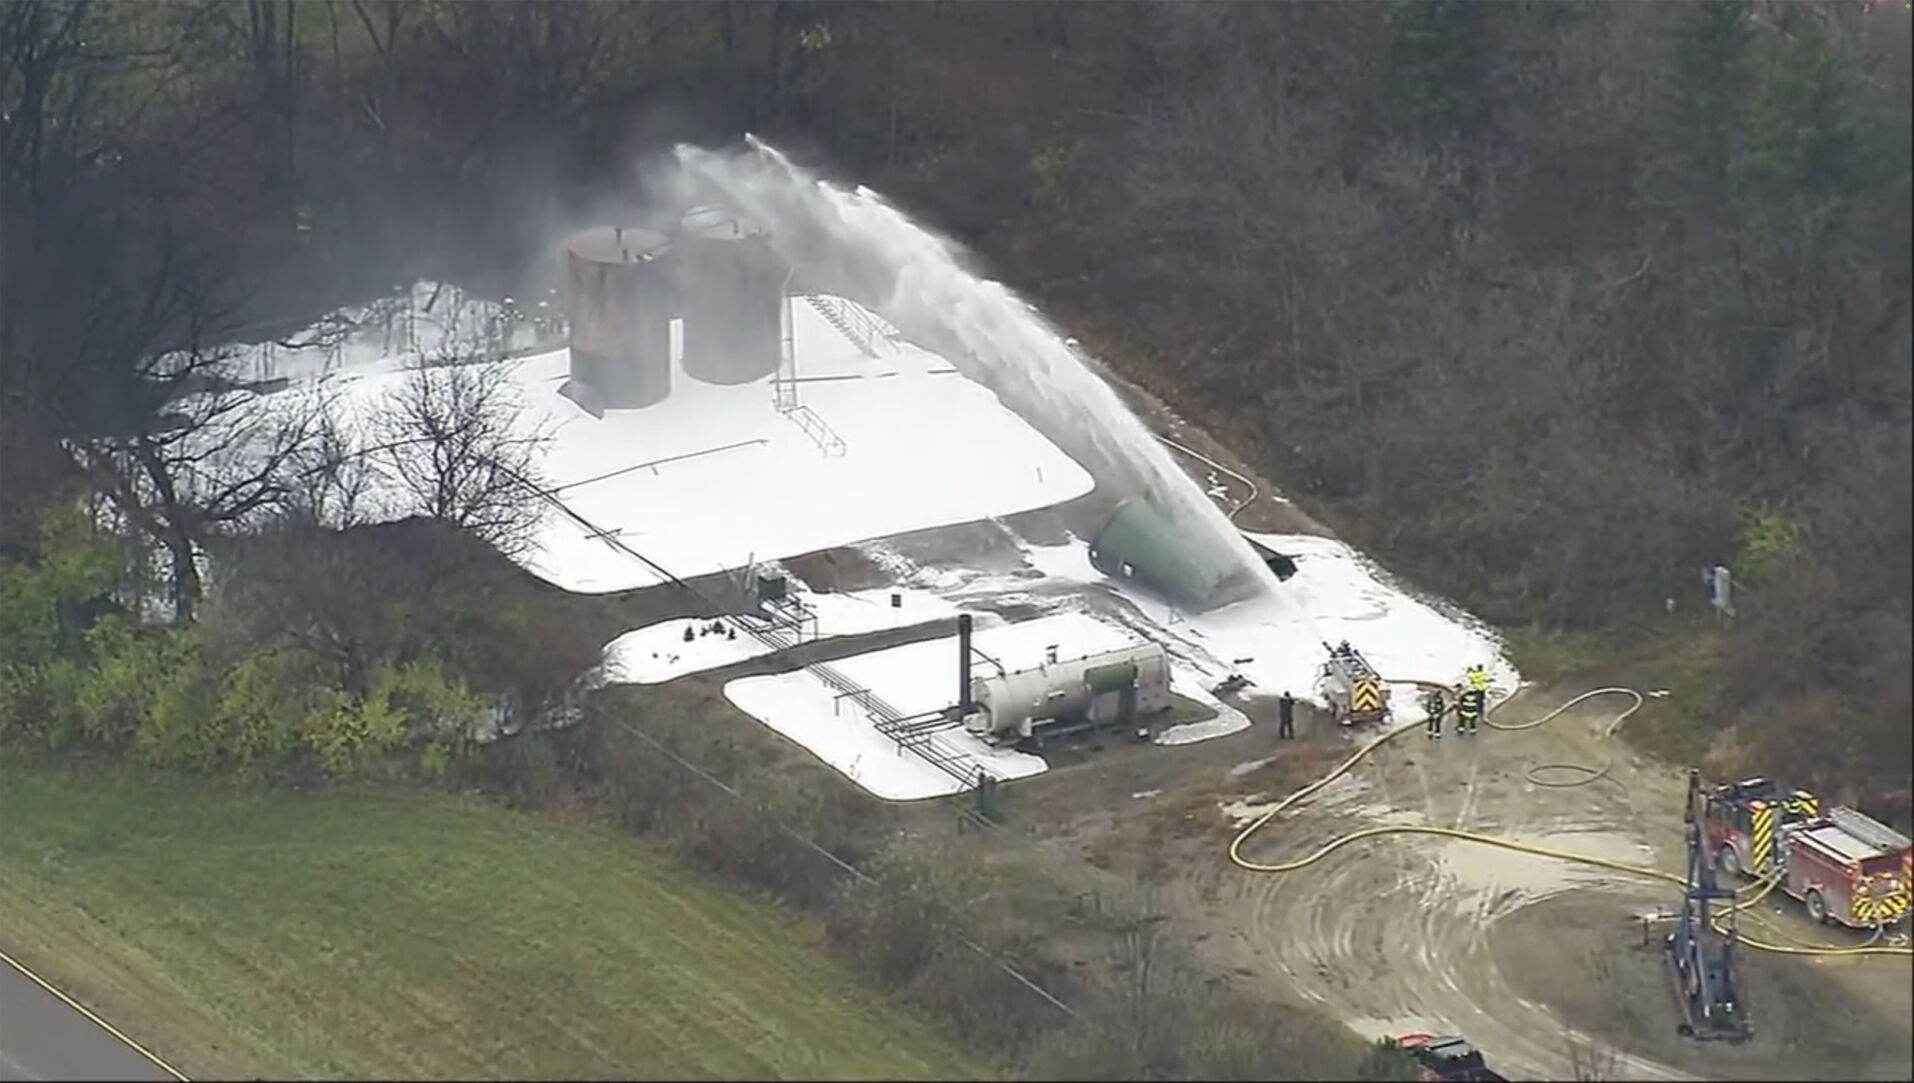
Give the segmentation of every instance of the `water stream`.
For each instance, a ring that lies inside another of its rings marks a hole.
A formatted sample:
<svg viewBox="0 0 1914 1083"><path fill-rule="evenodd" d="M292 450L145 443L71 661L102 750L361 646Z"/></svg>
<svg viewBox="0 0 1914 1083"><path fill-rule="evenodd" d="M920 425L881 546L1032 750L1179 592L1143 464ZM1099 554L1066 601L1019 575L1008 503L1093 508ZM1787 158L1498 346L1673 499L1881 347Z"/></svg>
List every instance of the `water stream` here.
<svg viewBox="0 0 1914 1083"><path fill-rule="evenodd" d="M1277 580L1212 500L1055 328L1013 291L968 269L960 245L925 228L867 188L849 190L824 182L754 137L740 150L718 151L680 146L676 155L687 200L714 189L726 200L770 228L771 244L811 289L847 296L880 314L912 341L951 360L965 375L986 386L1087 468L1106 495L1145 502L1171 524L1183 545L1206 567L1223 570L1206 608L1256 598L1281 598Z"/></svg>

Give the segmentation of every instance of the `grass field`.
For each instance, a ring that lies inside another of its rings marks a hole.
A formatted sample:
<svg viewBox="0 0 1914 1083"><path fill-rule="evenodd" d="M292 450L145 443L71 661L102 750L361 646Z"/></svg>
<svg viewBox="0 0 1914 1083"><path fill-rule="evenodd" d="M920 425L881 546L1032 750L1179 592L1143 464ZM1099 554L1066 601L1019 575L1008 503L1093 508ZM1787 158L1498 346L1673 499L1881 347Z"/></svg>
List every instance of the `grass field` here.
<svg viewBox="0 0 1914 1083"><path fill-rule="evenodd" d="M410 791L269 792L106 769L67 770L0 763L0 945L194 1076L411 1078L776 1077L973 1077L981 1072L924 1024L893 1009L818 950L815 931L782 911L732 892L628 837L500 809L473 799Z"/></svg>

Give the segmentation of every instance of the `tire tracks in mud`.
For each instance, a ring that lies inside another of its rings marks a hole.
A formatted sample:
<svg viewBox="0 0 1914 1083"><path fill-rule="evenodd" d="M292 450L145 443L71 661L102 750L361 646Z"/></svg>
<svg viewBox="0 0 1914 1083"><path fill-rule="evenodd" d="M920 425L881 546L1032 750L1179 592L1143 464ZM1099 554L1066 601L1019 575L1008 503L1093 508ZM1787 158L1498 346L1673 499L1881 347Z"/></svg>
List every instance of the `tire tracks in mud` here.
<svg viewBox="0 0 1914 1083"><path fill-rule="evenodd" d="M1642 900L1651 889L1629 878L1588 870L1559 869L1560 877L1540 883L1462 883L1440 843L1386 839L1336 852L1311 868L1280 876L1252 876L1239 881L1250 919L1238 939L1256 962L1284 975L1295 992L1333 1012L1367 1036L1429 1028L1462 1035L1480 1046L1503 1074L1518 1078L1571 1078L1571 1043L1599 1046L1554 1013L1517 993L1499 969L1490 944L1501 920L1544 899L1569 891L1597 890ZM1526 785L1508 767L1533 742L1483 734L1466 743L1433 742L1374 758L1359 771L1362 785L1334 796L1324 791L1272 826L1270 851L1307 852L1357 828L1415 817L1432 824L1480 822L1480 830L1499 835L1586 832L1632 836L1625 805L1591 816L1569 796ZM1618 1067L1634 1078L1694 1079L1673 1066L1611 1050ZM1405 783L1422 791L1421 813L1391 807L1387 796L1402 793ZM1565 951L1562 981L1583 980L1581 962ZM1354 797L1365 790L1384 800L1381 806L1362 806Z"/></svg>

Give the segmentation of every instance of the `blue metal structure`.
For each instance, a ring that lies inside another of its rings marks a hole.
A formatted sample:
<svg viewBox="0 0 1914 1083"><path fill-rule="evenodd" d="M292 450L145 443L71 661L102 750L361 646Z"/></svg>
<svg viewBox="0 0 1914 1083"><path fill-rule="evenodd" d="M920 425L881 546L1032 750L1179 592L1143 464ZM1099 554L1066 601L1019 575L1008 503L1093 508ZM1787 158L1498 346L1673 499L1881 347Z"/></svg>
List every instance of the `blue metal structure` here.
<svg viewBox="0 0 1914 1083"><path fill-rule="evenodd" d="M1685 819L1687 868L1682 907L1674 930L1665 940L1665 952L1684 1019L1677 1032L1697 1040L1724 1040L1737 1043L1752 1037L1752 1027L1740 998L1735 948L1736 934L1733 888L1719 888L1704 840L1703 794L1698 770L1691 770ZM1712 905L1718 902L1728 905L1726 934L1717 931Z"/></svg>

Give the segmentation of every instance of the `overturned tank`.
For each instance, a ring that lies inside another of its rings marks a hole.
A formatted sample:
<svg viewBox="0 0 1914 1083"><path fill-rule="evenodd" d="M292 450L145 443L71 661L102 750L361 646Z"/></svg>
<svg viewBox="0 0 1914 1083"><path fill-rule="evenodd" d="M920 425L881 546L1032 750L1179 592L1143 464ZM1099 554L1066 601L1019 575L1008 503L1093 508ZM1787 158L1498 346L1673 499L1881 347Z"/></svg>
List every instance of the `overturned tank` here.
<svg viewBox="0 0 1914 1083"><path fill-rule="evenodd" d="M1241 561L1217 547L1188 544L1187 536L1146 501L1132 500L1120 503L1092 542L1088 553L1093 566L1110 578L1134 583L1182 608L1199 612L1243 597L1258 588L1250 572Z"/></svg>

